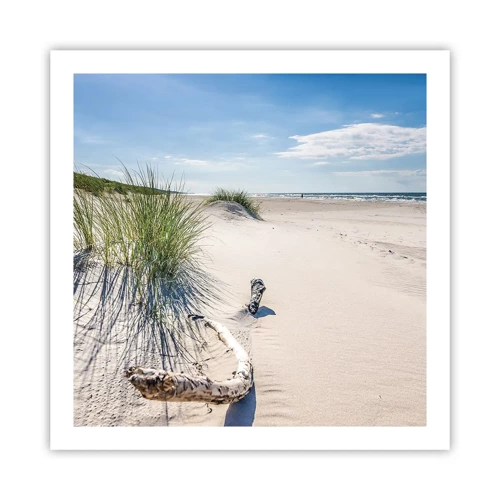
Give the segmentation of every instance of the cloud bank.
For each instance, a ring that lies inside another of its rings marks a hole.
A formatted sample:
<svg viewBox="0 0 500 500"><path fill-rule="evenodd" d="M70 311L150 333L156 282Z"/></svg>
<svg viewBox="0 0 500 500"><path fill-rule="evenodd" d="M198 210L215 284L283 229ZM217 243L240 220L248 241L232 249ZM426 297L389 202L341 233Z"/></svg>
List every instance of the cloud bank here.
<svg viewBox="0 0 500 500"><path fill-rule="evenodd" d="M303 136L296 135L289 138L295 140L300 144L285 151L276 153L279 157L288 158L311 159L322 159L335 158L359 160L370 159L376 159L380 160L405 156L420 153L426 153L426 127L416 128L404 127L374 123L361 123L345 126L341 128Z"/></svg>

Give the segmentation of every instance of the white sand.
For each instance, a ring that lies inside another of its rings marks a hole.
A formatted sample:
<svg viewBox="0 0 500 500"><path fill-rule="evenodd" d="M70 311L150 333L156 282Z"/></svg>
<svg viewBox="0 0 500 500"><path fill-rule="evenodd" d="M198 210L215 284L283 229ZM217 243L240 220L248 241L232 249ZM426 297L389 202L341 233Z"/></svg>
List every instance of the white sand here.
<svg viewBox="0 0 500 500"><path fill-rule="evenodd" d="M125 359L122 354L131 330L126 324L130 315L130 307L118 311L114 323L107 312L93 335L87 320L99 307L95 293L83 309L75 302L83 317L75 321L75 425L151 425L362 426L384 425L393 426L426 425L426 344L425 340L426 226L425 205L280 199L266 199L263 203L262 222L226 209L223 204L207 209L213 224L204 243L211 273L228 285L223 306L210 312L214 319L225 323L250 352L254 364L255 390L239 403L229 406L216 406L210 413L205 404L159 403L144 400L121 375L121 368L139 359L159 368L160 349L151 345L147 337L138 340ZM198 355L207 360L205 368L215 378L230 377L236 363L211 331L207 330L208 347ZM256 319L244 313L242 307L249 299L251 278L263 278L267 287ZM96 345L101 347L87 364Z"/></svg>

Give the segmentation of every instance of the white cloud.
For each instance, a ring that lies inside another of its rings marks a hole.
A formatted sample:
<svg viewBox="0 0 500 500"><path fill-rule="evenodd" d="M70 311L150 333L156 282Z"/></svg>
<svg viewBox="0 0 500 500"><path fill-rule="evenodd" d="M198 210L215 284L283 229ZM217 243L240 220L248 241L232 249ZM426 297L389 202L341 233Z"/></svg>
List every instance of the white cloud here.
<svg viewBox="0 0 500 500"><path fill-rule="evenodd" d="M363 177L376 175L377 176L394 176L417 177L421 177L426 176L426 169L419 169L417 170L372 170L364 171L332 172L332 174L337 176L356 177Z"/></svg>
<svg viewBox="0 0 500 500"><path fill-rule="evenodd" d="M173 157L169 155L168 155L163 157L166 159L169 159Z"/></svg>
<svg viewBox="0 0 500 500"><path fill-rule="evenodd" d="M374 113L370 115L372 118L376 119L383 118L384 116L383 114L375 113Z"/></svg>
<svg viewBox="0 0 500 500"><path fill-rule="evenodd" d="M266 134L260 133L261 134L256 134L251 136L252 138L257 139L271 139L272 137Z"/></svg>
<svg viewBox="0 0 500 500"><path fill-rule="evenodd" d="M246 158L240 157L231 157L231 158L219 156L208 160L191 159L183 157L176 157L174 164L189 167L191 172L196 171L206 173L214 172L237 171L237 170L250 168L253 166L243 161Z"/></svg>
<svg viewBox="0 0 500 500"><path fill-rule="evenodd" d="M191 165L195 166L208 165L209 162L204 160L190 159L186 158L182 158L175 162L177 164Z"/></svg>
<svg viewBox="0 0 500 500"><path fill-rule="evenodd" d="M330 163L326 161L319 161L312 164L315 165L326 165Z"/></svg>
<svg viewBox="0 0 500 500"><path fill-rule="evenodd" d="M309 159L334 158L336 157L355 160L372 159L383 159L394 158L419 153L424 153L426 149L426 127L416 128L404 127L374 123L359 123L361 124L348 125L341 128L303 136L296 135L289 138L296 140L300 144L283 152L276 153L279 157Z"/></svg>
<svg viewBox="0 0 500 500"><path fill-rule="evenodd" d="M88 144L103 145L107 144L111 144L111 141L105 139L100 137L94 136L85 136L79 138L81 143Z"/></svg>
<svg viewBox="0 0 500 500"><path fill-rule="evenodd" d="M103 170L103 173L119 179L119 180L123 180L124 176L125 176L124 172L119 170L113 169L105 169L107 170Z"/></svg>

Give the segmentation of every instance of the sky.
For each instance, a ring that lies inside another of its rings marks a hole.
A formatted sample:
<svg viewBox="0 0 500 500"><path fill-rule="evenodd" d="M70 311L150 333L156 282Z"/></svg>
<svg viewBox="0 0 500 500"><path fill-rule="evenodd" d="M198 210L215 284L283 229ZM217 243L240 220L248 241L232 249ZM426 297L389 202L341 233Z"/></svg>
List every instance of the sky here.
<svg viewBox="0 0 500 500"><path fill-rule="evenodd" d="M303 192L426 192L426 75L396 74L147 74L79 74L74 76L74 160L77 168L84 171L86 166L100 176L119 181L122 175L120 161L132 170L150 163L164 176L184 183L184 190L193 193L210 193L217 187L246 190L250 193Z"/></svg>

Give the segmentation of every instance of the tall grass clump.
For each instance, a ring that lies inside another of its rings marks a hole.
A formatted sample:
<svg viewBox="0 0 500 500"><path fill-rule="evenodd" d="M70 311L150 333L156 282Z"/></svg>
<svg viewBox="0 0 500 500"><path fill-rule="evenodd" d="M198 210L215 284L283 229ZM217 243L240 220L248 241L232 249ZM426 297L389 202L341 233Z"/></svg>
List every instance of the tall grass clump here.
<svg viewBox="0 0 500 500"><path fill-rule="evenodd" d="M94 197L88 192L84 191L80 191L74 195L73 202L74 236L74 247L77 249L83 249L89 251L93 250L95 245L94 226L95 222L94 218L95 214Z"/></svg>
<svg viewBox="0 0 500 500"><path fill-rule="evenodd" d="M250 197L246 191L242 190L231 190L218 187L211 196L207 199L206 203L209 204L218 201L229 201L237 203L244 207L250 214L256 217L260 217L261 203L256 201Z"/></svg>
<svg viewBox="0 0 500 500"><path fill-rule="evenodd" d="M200 247L199 242L208 224L199 207L182 195L183 183L173 189L172 180L165 180L159 176L158 171L147 165L131 172L123 165L125 195L115 190L97 193L96 188L90 191L80 188L74 189L74 244L76 252L83 251L90 253L107 267L126 266L132 270L141 296L151 302L153 308L157 308L165 292L188 282L199 270Z"/></svg>

